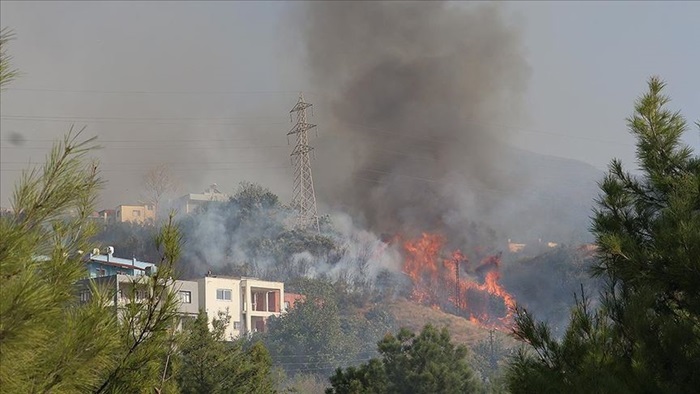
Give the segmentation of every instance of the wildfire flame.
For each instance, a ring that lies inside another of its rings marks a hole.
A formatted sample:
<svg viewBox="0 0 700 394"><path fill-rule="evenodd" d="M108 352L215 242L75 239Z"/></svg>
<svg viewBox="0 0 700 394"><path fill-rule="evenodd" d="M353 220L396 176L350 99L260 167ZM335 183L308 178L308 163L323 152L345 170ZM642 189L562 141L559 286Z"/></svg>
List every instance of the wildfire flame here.
<svg viewBox="0 0 700 394"><path fill-rule="evenodd" d="M468 260L460 250L452 251L450 258L442 258L446 241L445 237L435 234L423 233L420 238L402 242L405 253L403 272L413 281L413 290L410 298L415 301L438 309L451 310L477 324L491 328L504 328L510 326L515 306L515 298L500 285L500 255L491 255L481 259L476 268L470 269ZM479 281L479 276L483 276L483 283Z"/></svg>

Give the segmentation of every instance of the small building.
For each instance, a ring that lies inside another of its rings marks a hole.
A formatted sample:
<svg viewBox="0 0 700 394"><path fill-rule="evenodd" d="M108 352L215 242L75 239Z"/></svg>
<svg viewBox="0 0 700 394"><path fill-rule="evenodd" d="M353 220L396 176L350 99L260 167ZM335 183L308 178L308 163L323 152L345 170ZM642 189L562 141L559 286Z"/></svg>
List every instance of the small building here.
<svg viewBox="0 0 700 394"><path fill-rule="evenodd" d="M214 318L218 318L219 314L227 315L231 319L225 330L225 340L231 340L241 335L266 331L267 319L271 316L278 316L282 314L282 300L284 300L284 283L280 282L263 281L256 278L240 278L216 276L209 275L198 280L199 300L199 307L207 313L210 323Z"/></svg>
<svg viewBox="0 0 700 394"><path fill-rule="evenodd" d="M150 223L155 221L155 210L153 205L120 205L115 208L114 219L117 222L130 222L140 224Z"/></svg>
<svg viewBox="0 0 700 394"><path fill-rule="evenodd" d="M114 256L114 247L108 246L106 254L100 254L98 249L94 250L88 257L87 261L88 277L92 278L116 275L120 275L139 276L156 271L156 265L152 263L137 260L136 258L128 259L120 258Z"/></svg>
<svg viewBox="0 0 700 394"><path fill-rule="evenodd" d="M99 211L96 215L94 219L98 219L105 223L110 223L114 221L115 220L116 210L114 209L107 209Z"/></svg>
<svg viewBox="0 0 700 394"><path fill-rule="evenodd" d="M303 301L305 300L305 296L300 294L285 292L284 295L284 299L283 312L287 312L294 308L295 302L299 301Z"/></svg>
<svg viewBox="0 0 700 394"><path fill-rule="evenodd" d="M198 208L207 204L214 203L221 203L229 200L230 196L219 191L217 185L213 184L202 193L192 193L182 196L175 200L174 209L181 214L188 214L193 212Z"/></svg>

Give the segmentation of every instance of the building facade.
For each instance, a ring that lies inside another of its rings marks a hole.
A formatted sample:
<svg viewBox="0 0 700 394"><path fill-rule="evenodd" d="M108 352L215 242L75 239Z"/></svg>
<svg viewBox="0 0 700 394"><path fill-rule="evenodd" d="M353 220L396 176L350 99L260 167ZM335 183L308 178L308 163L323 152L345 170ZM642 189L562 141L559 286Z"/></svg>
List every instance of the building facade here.
<svg viewBox="0 0 700 394"><path fill-rule="evenodd" d="M114 256L114 247L108 246L105 254L100 254L98 248L88 255L87 263L88 277L92 278L116 275L121 275L138 276L154 272L156 269L156 265L152 263L137 260L136 258L128 259L120 258Z"/></svg>
<svg viewBox="0 0 700 394"><path fill-rule="evenodd" d="M212 203L222 203L229 200L230 196L219 191L216 184L213 184L202 193L192 193L182 196L175 200L174 209L181 214L190 214L200 207Z"/></svg>
<svg viewBox="0 0 700 394"><path fill-rule="evenodd" d="M178 312L182 321L196 318L200 310L206 313L211 328L212 320L224 317L228 319L224 334L226 340L232 340L239 336L256 332L266 332L269 316L279 316L293 306L293 301L304 298L298 295L286 296L284 290L284 283L267 281L254 278L238 278L209 275L196 281L173 280L168 284L177 295L179 303ZM95 284L109 293L114 299L112 303L116 308L117 314L128 302L146 300L149 294L149 277L156 272L156 265L134 259L126 259L114 257L114 247L108 247L106 254L99 254L97 249L86 258L87 276L77 284L80 301L87 302L91 296L91 285Z"/></svg>
<svg viewBox="0 0 700 394"><path fill-rule="evenodd" d="M282 300L284 300L284 283L265 281L254 278L238 278L214 276L209 275L198 280L199 300L199 307L206 312L211 325L212 320L221 316L228 316L229 320L225 330L225 339L230 340L244 334L266 331L267 319L271 316L279 316L283 311Z"/></svg>
<svg viewBox="0 0 700 394"><path fill-rule="evenodd" d="M114 209L114 220L117 222L129 222L141 224L147 223L155 221L155 210L153 205L120 205Z"/></svg>

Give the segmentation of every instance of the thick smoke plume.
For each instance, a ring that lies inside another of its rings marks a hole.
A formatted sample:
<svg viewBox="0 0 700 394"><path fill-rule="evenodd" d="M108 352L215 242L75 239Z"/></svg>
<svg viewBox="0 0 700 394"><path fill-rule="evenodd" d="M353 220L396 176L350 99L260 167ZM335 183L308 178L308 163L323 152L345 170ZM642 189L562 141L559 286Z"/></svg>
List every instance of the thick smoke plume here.
<svg viewBox="0 0 700 394"><path fill-rule="evenodd" d="M351 212L375 231L393 233L400 231L407 234L438 230L465 237L474 219L485 220L498 206L501 195L507 193L512 180L505 175L509 164L502 144L492 126L516 109L528 72L515 30L506 24L498 6L478 6L437 2L381 2L317 3L308 4L305 35L311 76L332 115L324 128L333 138L343 142L318 153L324 164L317 169L318 189L324 201L340 202L340 209Z"/></svg>

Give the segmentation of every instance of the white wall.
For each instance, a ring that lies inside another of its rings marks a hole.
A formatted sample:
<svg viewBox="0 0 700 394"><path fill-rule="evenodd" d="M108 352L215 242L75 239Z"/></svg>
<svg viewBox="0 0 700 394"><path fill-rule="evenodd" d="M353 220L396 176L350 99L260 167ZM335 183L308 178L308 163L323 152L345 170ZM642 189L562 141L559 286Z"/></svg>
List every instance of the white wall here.
<svg viewBox="0 0 700 394"><path fill-rule="evenodd" d="M199 294L199 308L205 310L209 319L210 327L212 319L216 318L219 312L229 312L230 320L225 332L225 339L230 340L240 335L244 324L241 320L241 291L240 280L229 278L206 277L198 280ZM224 289L231 290L231 300L217 300L217 289Z"/></svg>

